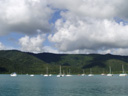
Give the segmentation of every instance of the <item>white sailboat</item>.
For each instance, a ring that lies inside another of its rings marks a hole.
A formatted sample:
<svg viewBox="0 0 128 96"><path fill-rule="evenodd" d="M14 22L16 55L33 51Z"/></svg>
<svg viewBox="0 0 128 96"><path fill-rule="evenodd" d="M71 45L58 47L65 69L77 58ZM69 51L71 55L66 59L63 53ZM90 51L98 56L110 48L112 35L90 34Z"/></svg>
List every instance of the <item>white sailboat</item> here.
<svg viewBox="0 0 128 96"><path fill-rule="evenodd" d="M69 77L73 75L70 74L70 68L69 71L67 75L65 76Z"/></svg>
<svg viewBox="0 0 128 96"><path fill-rule="evenodd" d="M29 75L32 77L35 75L33 74Z"/></svg>
<svg viewBox="0 0 128 96"><path fill-rule="evenodd" d="M103 73L100 75L104 76L106 74Z"/></svg>
<svg viewBox="0 0 128 96"><path fill-rule="evenodd" d="M10 76L15 77L18 75L14 72L15 73L11 73Z"/></svg>
<svg viewBox="0 0 128 96"><path fill-rule="evenodd" d="M113 74L111 74L111 67L109 65L109 74L106 75L109 76L113 76Z"/></svg>
<svg viewBox="0 0 128 96"><path fill-rule="evenodd" d="M103 73L100 75L104 76L105 74L103 69Z"/></svg>
<svg viewBox="0 0 128 96"><path fill-rule="evenodd" d="M124 70L124 66L122 64L122 74L119 74L119 76L127 76L127 75Z"/></svg>
<svg viewBox="0 0 128 96"><path fill-rule="evenodd" d="M94 76L92 73L92 69L90 67L90 74L87 76Z"/></svg>
<svg viewBox="0 0 128 96"><path fill-rule="evenodd" d="M60 73L56 76L59 77L63 77L61 71L61 65L60 68Z"/></svg>
<svg viewBox="0 0 128 96"><path fill-rule="evenodd" d="M85 76L85 73L83 69L83 74L81 74L81 76Z"/></svg>
<svg viewBox="0 0 128 96"><path fill-rule="evenodd" d="M48 73L48 66L46 69L46 75L45 73L44 77L48 77L49 76Z"/></svg>
<svg viewBox="0 0 128 96"><path fill-rule="evenodd" d="M66 76L65 75L64 69L63 72L62 77Z"/></svg>

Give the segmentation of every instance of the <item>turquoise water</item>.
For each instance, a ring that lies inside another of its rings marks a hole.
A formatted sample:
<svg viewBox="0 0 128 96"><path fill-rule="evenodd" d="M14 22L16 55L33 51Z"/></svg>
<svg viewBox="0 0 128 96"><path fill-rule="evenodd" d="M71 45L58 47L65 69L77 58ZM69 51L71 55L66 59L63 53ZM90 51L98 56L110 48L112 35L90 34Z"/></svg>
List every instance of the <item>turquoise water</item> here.
<svg viewBox="0 0 128 96"><path fill-rule="evenodd" d="M128 96L128 77L120 77L117 75L111 77L96 75L93 77L83 76L85 77L80 76L76 76L68 77L57 78L56 76L48 77L44 77L40 75L36 75L33 77L28 76L30 75L19 75L16 77L11 77L8 75L0 75L0 96Z"/></svg>

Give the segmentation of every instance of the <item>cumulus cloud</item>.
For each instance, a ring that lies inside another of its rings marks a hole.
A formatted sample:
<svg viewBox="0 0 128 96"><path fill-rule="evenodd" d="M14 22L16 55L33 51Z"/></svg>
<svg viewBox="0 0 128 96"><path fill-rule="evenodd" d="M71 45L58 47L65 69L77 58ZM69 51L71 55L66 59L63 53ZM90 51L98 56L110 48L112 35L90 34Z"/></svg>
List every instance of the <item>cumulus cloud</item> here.
<svg viewBox="0 0 128 96"><path fill-rule="evenodd" d="M119 1L115 0L73 0L75 1L69 0L49 0L51 5L52 6L56 8L63 9L64 9L71 12L75 15L91 17L96 18L112 18L116 16L123 17L121 18L125 17L128 18L128 13L126 12L128 7L127 5L128 1L126 0L117 0Z"/></svg>
<svg viewBox="0 0 128 96"><path fill-rule="evenodd" d="M50 46L44 46L43 48L44 52L53 53L58 53L60 52L56 49Z"/></svg>
<svg viewBox="0 0 128 96"><path fill-rule="evenodd" d="M27 52L39 53L44 52L59 53L57 49L53 48L54 47L44 45L44 43L46 39L46 35L42 34L38 34L37 36L32 36L34 37L27 36L27 35L19 39L19 45L21 46L21 50Z"/></svg>
<svg viewBox="0 0 128 96"><path fill-rule="evenodd" d="M126 55L125 52L127 52L128 44L127 45L128 37L128 26L126 20L128 20L128 15L127 10L128 8L127 3L128 5L128 0L0 0L0 35L2 35L6 34L10 32L21 32L28 35L19 39L19 43L21 47L21 50L25 51L34 52L43 52L66 53L102 53L102 54L106 53L121 54ZM40 33L43 32L49 32L51 29L53 32L48 37L49 41L55 45L54 49L53 46L47 46L44 44L45 40L47 37L46 33L44 34L46 35L39 35L31 37L30 38L29 34L33 34L36 32ZM49 23L51 18L55 19L55 23L51 22L53 23L52 29ZM57 15L53 13L57 10L59 10L60 11L56 14L61 16L57 19L51 17L57 17L55 16ZM115 21L115 17L120 18L119 22Z"/></svg>
<svg viewBox="0 0 128 96"><path fill-rule="evenodd" d="M49 35L49 40L54 43L55 43L55 45L60 51L67 52L88 53L109 53L118 54L119 51L121 54L122 51L116 49L123 49L121 50L128 48L127 42L128 40L128 26L126 23L124 26L123 22L118 23L113 19L115 15L116 16L121 16L127 18L127 15L125 11L122 15L121 9L122 10L126 8L125 3L128 1L124 0L120 0L118 1L112 0L114 1L106 0L102 0L101 2L98 0L77 0L73 2L72 1L73 6L70 6L71 1L69 0L69 2L60 1L60 2L56 4L53 2L51 2L55 4L52 4L56 7L67 9L67 11L65 11L61 12L61 14L62 18L56 21L55 26L55 33L51 35ZM121 6L123 3L125 7L121 8ZM69 4L65 7L65 3L67 3L68 2ZM116 50L116 51L114 50L115 48ZM62 6L60 5L63 4Z"/></svg>
<svg viewBox="0 0 128 96"><path fill-rule="evenodd" d="M56 27L57 31L54 35L50 35L49 38L52 42L55 42L57 47L61 50L65 51L68 50L83 49L88 48L86 49L91 49L108 48L124 48L128 47L127 43L128 39L128 32L127 34L128 29L128 25L126 25L124 26L121 22L120 24L114 21L115 20L111 21L106 19L102 20L98 20L90 18L83 18L85 19L78 18L73 15L70 14L70 16L66 14L65 16L67 16L65 22L61 19L56 22ZM67 17L69 16L70 18Z"/></svg>
<svg viewBox="0 0 128 96"><path fill-rule="evenodd" d="M121 55L125 55L123 56L128 55L128 48L119 48L117 49L112 49L111 52L112 54Z"/></svg>
<svg viewBox="0 0 128 96"><path fill-rule="evenodd" d="M38 53L39 52L43 52L43 43L45 39L44 40L45 36L46 35L38 35L34 37L25 36L19 39L19 43L21 47L21 50L24 51L29 52L33 52Z"/></svg>
<svg viewBox="0 0 128 96"><path fill-rule="evenodd" d="M112 48L104 50L100 50L96 53L103 54L108 54L108 53L116 55L120 55L127 56L128 54L128 48Z"/></svg>
<svg viewBox="0 0 128 96"><path fill-rule="evenodd" d="M5 50L6 48L0 41L0 50Z"/></svg>
<svg viewBox="0 0 128 96"><path fill-rule="evenodd" d="M6 34L10 32L21 32L27 34L33 34L38 30L40 30L42 32L48 32L50 31L50 27L49 20L51 17L51 15L53 12L49 6L48 8L48 4L47 0L0 0L0 31L0 35L2 35Z"/></svg>

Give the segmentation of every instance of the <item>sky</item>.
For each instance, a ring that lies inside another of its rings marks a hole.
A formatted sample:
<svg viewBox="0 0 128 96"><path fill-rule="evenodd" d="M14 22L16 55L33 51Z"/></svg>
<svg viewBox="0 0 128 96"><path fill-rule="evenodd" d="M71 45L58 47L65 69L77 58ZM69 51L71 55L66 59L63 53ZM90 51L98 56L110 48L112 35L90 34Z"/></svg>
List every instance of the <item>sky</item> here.
<svg viewBox="0 0 128 96"><path fill-rule="evenodd" d="M108 54L108 53L116 55L128 55L128 0L0 0L0 50L18 50L26 52L41 53L46 52L62 54L62 53L73 54L88 54L92 53L103 54Z"/></svg>

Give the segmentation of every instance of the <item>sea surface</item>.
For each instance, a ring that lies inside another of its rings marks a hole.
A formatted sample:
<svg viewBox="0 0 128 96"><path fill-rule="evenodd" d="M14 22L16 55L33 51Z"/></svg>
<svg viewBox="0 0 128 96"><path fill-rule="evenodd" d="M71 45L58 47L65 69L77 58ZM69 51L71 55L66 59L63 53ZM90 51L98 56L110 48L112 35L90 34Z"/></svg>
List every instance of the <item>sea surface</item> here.
<svg viewBox="0 0 128 96"><path fill-rule="evenodd" d="M55 76L48 77L44 77L40 75L36 75L33 77L28 76L30 75L19 75L16 77L10 77L10 75L0 75L0 96L128 96L128 76L126 77L120 77L117 75L112 76L114 77L110 77L98 75L94 75L93 77L85 76L76 76L76 75L69 77L64 77L58 78Z"/></svg>

